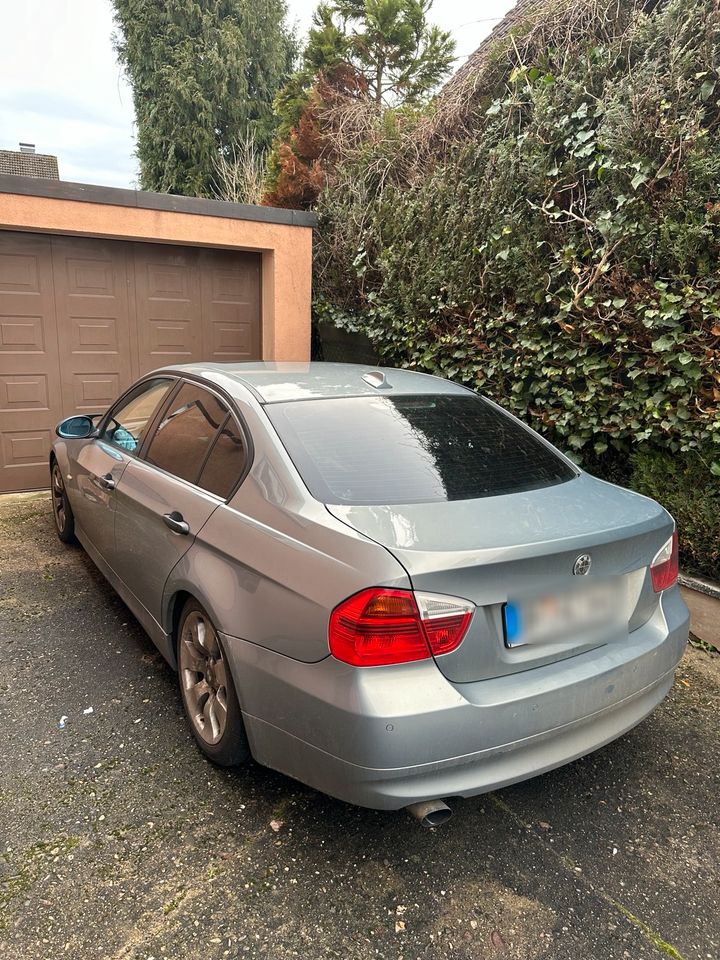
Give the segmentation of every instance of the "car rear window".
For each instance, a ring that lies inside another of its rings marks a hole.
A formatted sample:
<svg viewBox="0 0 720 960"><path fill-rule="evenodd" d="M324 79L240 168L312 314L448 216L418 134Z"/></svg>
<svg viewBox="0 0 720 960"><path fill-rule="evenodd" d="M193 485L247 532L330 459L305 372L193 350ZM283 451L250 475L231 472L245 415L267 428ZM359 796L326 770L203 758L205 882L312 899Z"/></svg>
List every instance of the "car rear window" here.
<svg viewBox="0 0 720 960"><path fill-rule="evenodd" d="M532 490L568 481L577 475L573 469L534 434L477 395L386 396L319 399L265 405L265 410L313 497L325 503L356 505L433 502L481 498Z"/></svg>

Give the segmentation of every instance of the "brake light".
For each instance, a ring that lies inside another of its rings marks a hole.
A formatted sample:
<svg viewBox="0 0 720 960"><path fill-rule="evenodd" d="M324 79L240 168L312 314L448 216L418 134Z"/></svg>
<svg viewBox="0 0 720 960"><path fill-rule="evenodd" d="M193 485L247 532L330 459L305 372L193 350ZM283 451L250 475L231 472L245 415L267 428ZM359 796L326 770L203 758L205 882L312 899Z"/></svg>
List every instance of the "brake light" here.
<svg viewBox="0 0 720 960"><path fill-rule="evenodd" d="M340 603L331 614L329 626L329 644L331 653L338 659L355 666L374 666L412 662L449 652L458 646L466 633L474 608L472 603L454 598L425 594L417 594L405 589L368 588Z"/></svg>
<svg viewBox="0 0 720 960"><path fill-rule="evenodd" d="M677 581L679 572L678 541L677 530L657 553L650 566L651 577L654 591L658 593L669 588Z"/></svg>

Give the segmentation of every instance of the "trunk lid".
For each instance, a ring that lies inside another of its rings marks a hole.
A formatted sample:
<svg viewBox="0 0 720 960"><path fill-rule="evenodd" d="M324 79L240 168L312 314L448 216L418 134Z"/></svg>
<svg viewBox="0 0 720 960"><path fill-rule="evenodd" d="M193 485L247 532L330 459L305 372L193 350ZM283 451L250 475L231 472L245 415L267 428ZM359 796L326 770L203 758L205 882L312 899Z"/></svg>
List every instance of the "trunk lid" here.
<svg viewBox="0 0 720 960"><path fill-rule="evenodd" d="M648 574L650 561L672 532L673 520L658 503L582 473L574 480L533 491L479 499L390 506L326 506L331 514L387 548L405 567L415 590L459 597L476 603L476 610L464 640L456 650L435 659L441 671L450 681L462 683L509 674L582 653L607 642L627 642L630 633L649 619L658 601ZM618 622L602 634L580 630L572 635L548 637L523 645L509 648L505 639L504 606L521 598L561 596L579 586L606 580L612 582L618 602ZM591 572L585 577L573 576L573 567L579 555L591 556Z"/></svg>

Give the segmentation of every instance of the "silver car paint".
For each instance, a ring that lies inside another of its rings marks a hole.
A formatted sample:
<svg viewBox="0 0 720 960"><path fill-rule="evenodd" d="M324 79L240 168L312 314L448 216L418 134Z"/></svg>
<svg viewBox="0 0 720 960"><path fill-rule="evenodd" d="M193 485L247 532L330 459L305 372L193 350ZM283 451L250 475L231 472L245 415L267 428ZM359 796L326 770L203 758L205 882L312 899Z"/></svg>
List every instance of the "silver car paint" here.
<svg viewBox="0 0 720 960"><path fill-rule="evenodd" d="M354 669L331 658L314 665L300 665L265 648L224 637L235 671L246 678L243 696L244 717L254 756L261 762L343 800L377 808L396 809L422 799L470 796L533 776L595 750L634 727L663 700L672 684L674 670L687 642L687 611L676 587L666 593L651 619L634 633L633 644L614 644L519 674L465 684L450 684L428 660L391 668Z"/></svg>
<svg viewBox="0 0 720 960"><path fill-rule="evenodd" d="M110 476L115 483L119 481L129 461L129 457L119 450L101 442L82 445L74 467L74 485L67 486L69 490L77 489L78 496L83 498L78 510L73 503L73 510L81 519L83 530L97 551L104 556L110 555L114 548L114 515L116 507L116 499L112 490L107 489L101 485L100 477Z"/></svg>
<svg viewBox="0 0 720 960"><path fill-rule="evenodd" d="M133 459L128 465L116 487L114 554L113 568L146 611L162 627L163 591L167 580L178 563L191 547L214 511L222 501L218 498L141 460ZM189 526L189 534L183 535L172 531L164 522L163 515L179 511Z"/></svg>
<svg viewBox="0 0 720 960"><path fill-rule="evenodd" d="M96 441L57 441L53 448L63 470L81 541L170 662L174 663L173 621L186 594L204 604L224 639L255 759L345 800L388 809L428 798L478 793L558 765L608 742L637 723L664 698L687 637L688 616L676 586L659 597L648 589L647 565L673 524L668 515L653 502L586 476L546 490L483 501L432 504L442 510L425 512L422 507L326 508L309 494L262 408L263 402L334 395L378 395L361 377L372 368L350 365L207 365L173 368L176 375L196 376L230 396L256 444L249 475L227 504L117 451L118 496L92 499L92 468L101 469ZM561 579L561 566L589 547L597 573L617 542L613 570L639 571L638 606L632 632L605 646L583 650L582 637L568 650L542 656L505 650L498 641L497 613L507 572ZM487 601L492 609L481 614L494 630L465 639L452 666L431 660L394 667L355 669L330 658L326 637L329 612L344 598L368 585L411 586ZM424 375L387 369L388 387L397 393L464 392L464 388ZM177 508L178 496L193 517L190 538L173 534L162 524L161 513ZM102 553L91 538L99 523L86 517L105 515L113 531L110 547L105 530Z"/></svg>

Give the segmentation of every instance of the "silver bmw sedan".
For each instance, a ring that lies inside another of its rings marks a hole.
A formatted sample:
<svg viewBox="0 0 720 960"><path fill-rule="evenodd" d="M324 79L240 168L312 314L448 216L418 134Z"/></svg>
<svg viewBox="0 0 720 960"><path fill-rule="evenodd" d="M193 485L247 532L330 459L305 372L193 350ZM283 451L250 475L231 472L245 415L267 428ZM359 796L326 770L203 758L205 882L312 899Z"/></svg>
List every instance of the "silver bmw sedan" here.
<svg viewBox="0 0 720 960"><path fill-rule="evenodd" d="M490 401L452 382L413 372L342 364L207 364L163 368L140 379L104 414L70 417L59 424L49 461L55 521L61 541L79 541L178 673L182 702L198 746L215 763L232 766L254 759L344 801L375 808L408 808L431 826L450 816L445 799L475 795L539 774L598 748L631 729L657 706L669 691L688 636L688 613L677 588L677 537L673 519L658 503L585 474L543 438Z"/></svg>

